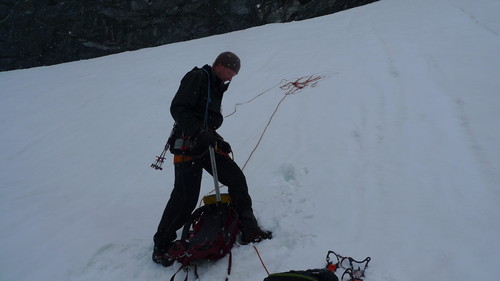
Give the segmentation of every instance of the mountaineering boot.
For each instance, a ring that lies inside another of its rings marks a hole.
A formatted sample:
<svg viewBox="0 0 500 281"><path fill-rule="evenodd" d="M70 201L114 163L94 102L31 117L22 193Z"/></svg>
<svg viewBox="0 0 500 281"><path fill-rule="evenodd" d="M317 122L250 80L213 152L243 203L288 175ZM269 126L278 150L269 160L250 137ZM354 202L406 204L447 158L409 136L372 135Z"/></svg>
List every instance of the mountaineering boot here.
<svg viewBox="0 0 500 281"><path fill-rule="evenodd" d="M251 243L257 243L262 241L263 240L268 239L272 239L272 232L263 230L260 228L256 228L254 229L246 229L248 230L242 232L241 241L243 245Z"/></svg>
<svg viewBox="0 0 500 281"><path fill-rule="evenodd" d="M154 250L152 256L152 260L156 263L163 265L165 267L171 266L174 262L175 261L172 255L169 254L167 250L160 249L156 247L154 247Z"/></svg>
<svg viewBox="0 0 500 281"><path fill-rule="evenodd" d="M257 243L263 240L272 238L272 232L263 230L259 227L256 219L253 213L253 209L247 209L247 210L240 212L240 227L242 235L241 236L241 242L243 245L251 243Z"/></svg>

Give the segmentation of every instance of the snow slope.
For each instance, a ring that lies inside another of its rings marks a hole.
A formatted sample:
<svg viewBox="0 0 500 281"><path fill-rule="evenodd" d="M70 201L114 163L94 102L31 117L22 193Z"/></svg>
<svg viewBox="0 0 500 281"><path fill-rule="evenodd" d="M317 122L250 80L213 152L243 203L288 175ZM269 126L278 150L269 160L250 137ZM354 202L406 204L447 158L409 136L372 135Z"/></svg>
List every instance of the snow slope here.
<svg viewBox="0 0 500 281"><path fill-rule="evenodd" d="M274 232L275 238L257 245L268 268L271 272L323 267L328 249L359 259L372 256L366 281L421 280L491 280L500 275L500 129L500 78L500 0L383 0L373 4L306 21L268 25L223 35L67 64L0 73L0 281L63 280L168 280L178 267L163 268L151 262L152 237L173 185L173 168L169 162L161 173L148 167L161 151L173 123L168 108L182 76L194 66L211 63L218 53L231 49L242 58L242 69L230 87L222 107L227 117L220 133L232 144L237 163L244 167L260 224ZM262 280L266 275L252 246L234 248L232 280ZM225 259L200 267L201 280L224 280L226 265ZM290 96L280 86L310 75L323 78ZM254 154L249 158L277 105L278 109ZM204 176L202 194L212 191L211 177Z"/></svg>

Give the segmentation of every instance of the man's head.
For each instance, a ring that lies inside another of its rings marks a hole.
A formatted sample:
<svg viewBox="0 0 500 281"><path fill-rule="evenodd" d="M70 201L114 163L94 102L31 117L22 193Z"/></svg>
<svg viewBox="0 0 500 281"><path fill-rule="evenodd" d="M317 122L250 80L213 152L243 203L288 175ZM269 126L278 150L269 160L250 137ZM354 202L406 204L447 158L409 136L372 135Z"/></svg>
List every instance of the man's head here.
<svg viewBox="0 0 500 281"><path fill-rule="evenodd" d="M236 75L237 75L240 69L240 60L238 56L231 52L223 52L218 56L213 64L213 68L215 73L219 78L225 82L230 80Z"/></svg>

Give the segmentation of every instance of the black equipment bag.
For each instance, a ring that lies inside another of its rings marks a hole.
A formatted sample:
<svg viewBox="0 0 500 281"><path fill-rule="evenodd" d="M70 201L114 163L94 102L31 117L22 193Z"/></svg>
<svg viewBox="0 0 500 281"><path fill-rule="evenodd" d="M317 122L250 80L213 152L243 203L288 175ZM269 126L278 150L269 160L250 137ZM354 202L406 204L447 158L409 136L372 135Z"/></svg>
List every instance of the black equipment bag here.
<svg viewBox="0 0 500 281"><path fill-rule="evenodd" d="M278 273L273 273L264 279L264 281L338 281L338 277L331 271L325 268L323 269L310 269L302 271L293 271Z"/></svg>

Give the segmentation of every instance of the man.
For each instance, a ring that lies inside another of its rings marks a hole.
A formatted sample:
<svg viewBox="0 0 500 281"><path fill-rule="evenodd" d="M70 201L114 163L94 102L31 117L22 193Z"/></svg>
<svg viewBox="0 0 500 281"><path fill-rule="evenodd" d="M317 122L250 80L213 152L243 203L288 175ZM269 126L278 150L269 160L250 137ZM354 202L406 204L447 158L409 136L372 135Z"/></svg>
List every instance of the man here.
<svg viewBox="0 0 500 281"><path fill-rule="evenodd" d="M175 175L174 188L164 211L156 233L154 239L153 261L168 267L174 262L168 251L176 237L176 231L183 226L197 205L199 195L203 169L212 173L208 147L212 144L216 149L215 158L219 181L228 187L229 195L240 217L242 234L241 239L243 243L259 242L264 239L272 239L272 233L261 229L258 225L252 209L252 202L243 172L229 156L232 147L215 131L222 125L223 117L220 111L223 95L232 79L240 70L240 59L233 52L224 52L218 56L212 66L206 65L201 68L196 67L185 75L175 96L172 101L170 110L175 122L169 142L171 151L174 155Z"/></svg>

